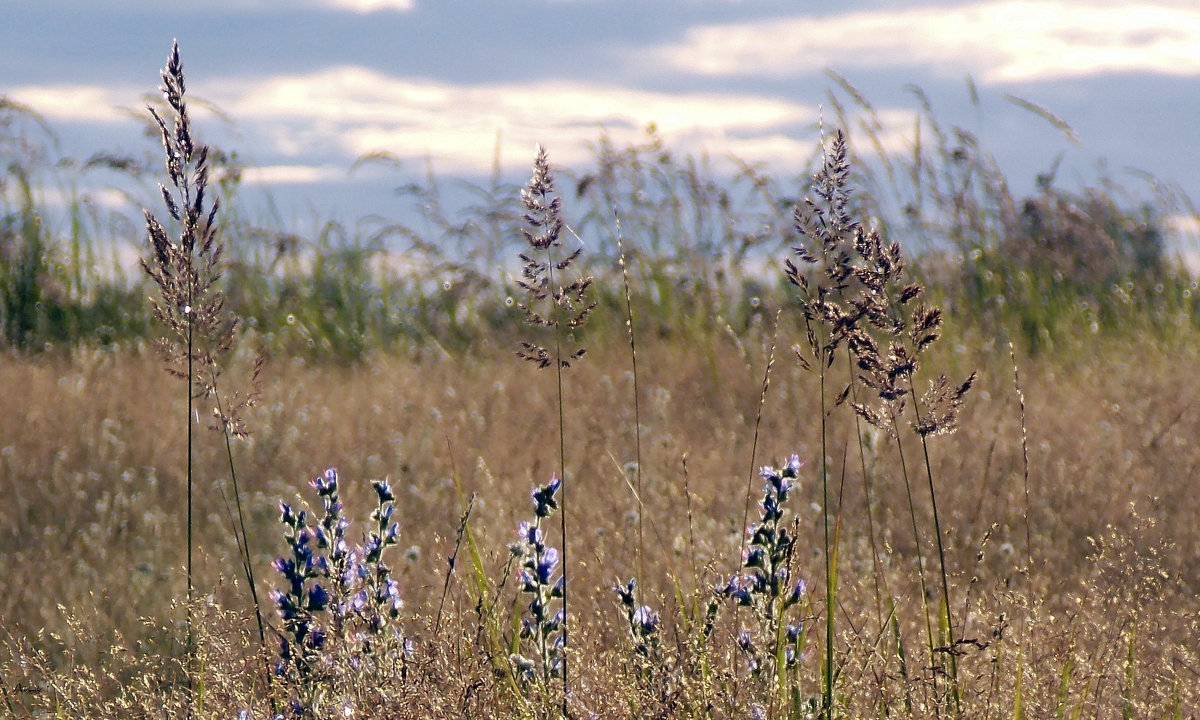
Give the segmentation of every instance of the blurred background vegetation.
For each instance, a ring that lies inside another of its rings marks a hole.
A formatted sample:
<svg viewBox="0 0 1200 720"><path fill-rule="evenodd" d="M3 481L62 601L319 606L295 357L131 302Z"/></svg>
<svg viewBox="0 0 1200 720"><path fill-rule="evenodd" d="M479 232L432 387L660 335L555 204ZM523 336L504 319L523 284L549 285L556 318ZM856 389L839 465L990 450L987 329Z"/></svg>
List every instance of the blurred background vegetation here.
<svg viewBox="0 0 1200 720"><path fill-rule="evenodd" d="M1157 336L1189 331L1197 325L1196 286L1183 259L1193 250L1196 210L1190 201L1156 178L1139 179L1137 193L1111 180L1072 189L1060 187L1052 160L1029 195L1017 196L985 148L965 128L941 126L919 89L912 90L922 104L909 145L902 153L886 152L872 106L844 81L829 102L861 154L855 161L858 209L907 250L915 270L964 334L1016 341L1021 349L1036 353L1092 335L1150 331ZM238 195L242 168L237 154L215 148L214 157L226 258L225 291L257 342L273 353L355 363L373 351L398 352L431 347L457 354L511 332L520 318L507 301L520 241L519 186L496 175L482 184L429 176L397 188L397 206L349 225L319 221L305 237L259 221ZM807 174L781 180L764 167L733 160L737 173L718 172L712 158L674 155L651 126L637 145L620 147L600 136L589 167L557 170L571 228L585 246L587 270L597 276L602 309L589 332L604 335L624 316L614 231L619 214L631 275L636 315L651 333L700 340L717 333L742 332L759 317L789 302L778 264L793 240L790 208L807 185ZM139 206L156 206L154 144L149 138L144 159L99 151L87 160L60 157L54 131L31 109L0 99L0 346L23 354L140 343L154 333L146 303L147 287L136 262L145 242ZM1070 128L1043 109L1028 108L1070 136ZM359 164L392 162L381 153L361 158Z"/></svg>

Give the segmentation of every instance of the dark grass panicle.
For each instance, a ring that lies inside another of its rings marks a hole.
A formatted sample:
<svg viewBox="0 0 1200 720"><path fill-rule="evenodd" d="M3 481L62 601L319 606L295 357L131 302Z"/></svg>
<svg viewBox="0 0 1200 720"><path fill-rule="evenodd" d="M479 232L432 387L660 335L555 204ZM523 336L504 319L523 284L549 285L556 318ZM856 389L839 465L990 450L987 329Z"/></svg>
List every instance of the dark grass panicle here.
<svg viewBox="0 0 1200 720"><path fill-rule="evenodd" d="M877 406L855 401L851 406L862 419L889 434L895 442L903 464L902 436L899 425L911 409L910 425L921 443L929 492L942 591L938 622L939 636L935 645L931 622L927 621L927 639L931 653L939 648L947 664L955 713L962 701L955 652L957 648L941 522L928 444L929 436L954 432L960 408L977 375L973 371L965 380L952 386L944 373L933 378L926 392L919 395L915 385L921 359L939 338L943 321L941 309L925 303L923 285L905 282L903 254L899 243L884 244L877 229L866 230L860 226L855 228L854 248L859 260L852 272L862 291L853 302L859 320L849 332L848 344L859 370L858 379L877 402ZM919 562L921 555L915 508L910 505ZM911 499L907 469L902 468L907 496Z"/></svg>
<svg viewBox="0 0 1200 720"><path fill-rule="evenodd" d="M555 193L554 180L544 148L539 147L534 164L534 173L520 197L526 209L525 221L534 229L523 229L523 233L531 252L518 254L523 263L522 276L516 283L525 292L525 300L518 304L530 326L554 329L554 347L533 342L522 342L518 355L542 368L554 365L564 369L587 353L583 345L563 348L563 329L573 331L582 327L597 305L588 299L588 291L595 279L585 274L563 282L563 278L582 253L582 246L564 256L557 252L561 247L561 234L565 224L561 218L562 200ZM559 273L560 284L556 284L555 273Z"/></svg>
<svg viewBox="0 0 1200 720"><path fill-rule="evenodd" d="M157 342L169 373L187 382L186 524L187 530L187 604L190 611L194 599L193 558L193 399L207 397L212 389L216 354L230 350L237 322L224 313L224 298L213 290L222 247L216 243L215 222L218 205L214 200L206 211L207 148L194 144L184 96L185 84L177 43L173 45L166 68L161 72L163 95L173 114L171 128L152 107L150 112L160 128L168 175L172 189L160 184L163 202L171 219L181 226L179 237L174 239L150 211L144 213L152 255L141 260L142 268L158 288L159 296L150 300L154 315L172 335Z"/></svg>
<svg viewBox="0 0 1200 720"><path fill-rule="evenodd" d="M812 185L818 201L806 200L795 207L794 215L801 242L785 262L785 276L800 292L799 299L807 344L807 352L797 352L802 366L820 378L822 457L828 459L827 410L848 403L859 418L889 434L896 443L909 504L918 566L924 566L920 532L903 451L903 438L898 424L907 421L921 443L931 503L933 531L939 564L942 594L935 638L933 617L926 610L926 640L932 658L941 647L955 709L961 700L955 656L956 642L941 522L928 445L929 436L953 432L962 403L976 376L973 371L965 381L952 385L944 374L934 377L923 394L914 388L922 357L939 338L943 321L942 310L925 302L923 285L906 280L904 259L899 242L884 243L877 228L867 229L852 216L846 136L839 132L833 139ZM822 462L827 597L824 710L830 718L833 712L834 614L838 572L837 559L842 523L842 492L839 488L836 513L829 508L833 500L828 488L829 466ZM845 348L848 363L857 368L827 407L826 393L836 353ZM855 427L865 477L865 456L861 427ZM924 588L923 569L918 580Z"/></svg>

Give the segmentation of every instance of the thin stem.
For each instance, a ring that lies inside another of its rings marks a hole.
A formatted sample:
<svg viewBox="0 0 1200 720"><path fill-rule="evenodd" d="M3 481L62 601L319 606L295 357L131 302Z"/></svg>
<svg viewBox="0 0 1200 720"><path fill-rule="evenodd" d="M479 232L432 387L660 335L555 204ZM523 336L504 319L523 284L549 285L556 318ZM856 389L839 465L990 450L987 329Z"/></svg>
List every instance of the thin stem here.
<svg viewBox="0 0 1200 720"><path fill-rule="evenodd" d="M891 418L891 427L897 430L895 438L906 494L914 536L917 560L917 568L920 587L923 613L927 632L927 642L932 664L936 646L932 630L928 608L928 594L924 574L925 559L921 546L920 534L915 512L915 506L912 494L910 481L903 449L903 444L899 436L896 419L893 412Z"/></svg>
<svg viewBox="0 0 1200 720"><path fill-rule="evenodd" d="M687 452L681 458L681 463L683 475L683 486L688 525L689 539L689 548L692 589L694 590L699 587L699 580L696 565L696 546L692 502L689 484L689 474L687 464Z"/></svg>
<svg viewBox="0 0 1200 720"><path fill-rule="evenodd" d="M637 565L638 583L636 587L638 595L638 604L642 604L644 572L644 519L642 469L640 409L637 360L634 319L628 270L623 247L619 213L614 205L614 212L619 260L622 273L626 304L626 317L631 353L635 430L635 460L637 476L636 482L638 506L638 528Z"/></svg>
<svg viewBox="0 0 1200 720"><path fill-rule="evenodd" d="M238 518L240 536L235 532L235 540L238 540L239 548L242 555L243 569L246 576L254 605L257 625L261 645L265 647L265 627L259 601L249 548L248 538L238 482L232 454L232 445L228 426L225 420L225 413L217 387L216 371L210 367L210 377L213 394L217 407L217 411L222 420L222 428Z"/></svg>
<svg viewBox="0 0 1200 720"><path fill-rule="evenodd" d="M1026 573L1032 569L1033 548L1029 518L1030 501L1029 482L1029 469L1028 430L1027 432L1025 397L1020 384L1018 367L1014 344L1010 341L1009 346L1013 369L1014 386L1019 404L1020 414L1021 441L1023 465L1024 509L1023 518L1026 543Z"/></svg>
<svg viewBox="0 0 1200 720"><path fill-rule="evenodd" d="M547 688L550 684L551 672L551 665L547 662L548 656L547 635L543 617L539 618L535 616L536 638L539 653L542 660L542 681ZM544 551L540 542L534 542L534 572L538 573L543 561ZM544 595L544 590L539 577L536 582L536 600L542 607L544 612L548 612L548 604ZM540 532L541 520L539 516L534 523L534 534L537 538Z"/></svg>
<svg viewBox="0 0 1200 720"><path fill-rule="evenodd" d="M562 372L563 368L561 345L561 320L556 317L553 321L555 332L555 357L557 388L559 431L560 479L560 524L562 548L563 604L563 687L562 716L568 717L568 628L569 624L568 603L569 582L568 577L568 540L566 524L567 505L565 499L566 495L565 466L565 421ZM554 272L555 264L550 247L547 247L548 275L550 287L554 288Z"/></svg>
<svg viewBox="0 0 1200 720"><path fill-rule="evenodd" d="M749 526L748 521L751 502L753 481L755 476L756 454L762 418L768 391L771 371L773 367L781 310L776 313L775 329L773 334L760 392L760 399L757 410L753 435L747 484L742 527L742 534L735 574L740 570L742 558L746 551L746 535L745 531Z"/></svg>
<svg viewBox="0 0 1200 720"><path fill-rule="evenodd" d="M470 514L477 496L473 493L467 503L460 520L457 532L453 551L447 559L448 567L436 616L433 633L435 637L439 636L439 632L442 619L445 602L448 595L450 584L456 565L457 557L462 545L463 540L467 533Z"/></svg>
<svg viewBox="0 0 1200 720"><path fill-rule="evenodd" d="M873 516L873 498L871 472L867 466L866 455L863 438L863 422L858 413L854 413L856 438L858 447L863 484L865 509L868 522L868 531L872 557L872 572L875 594L877 618L881 637L886 630L885 620L882 611L883 592L891 599L891 592L880 568L880 559ZM855 377L853 357L852 351L848 347L846 352L848 372L850 377L852 402L858 404L858 384ZM880 691L886 697L886 682L881 684ZM881 677L887 679L886 673Z"/></svg>
<svg viewBox="0 0 1200 720"><path fill-rule="evenodd" d="M188 306L184 309L188 319L187 348L188 378L186 389L187 394L186 475L187 554L186 558L187 596L186 626L187 682L189 693L193 690L192 666L194 658L193 604L194 600L193 563L193 467L194 367L194 311L192 295L195 285L190 266L192 259L189 253L189 270L188 274L189 292Z"/></svg>
<svg viewBox="0 0 1200 720"><path fill-rule="evenodd" d="M864 447L862 429L862 418L854 412L856 438L859 451L860 465L863 481L864 497L870 543L872 554L872 566L876 600L877 622L883 627L881 582L880 562L873 516L872 489L870 476L866 461L866 452ZM846 356L848 369L851 380L851 402L858 403L858 384L855 380L853 365L853 356L851 350L847 348ZM886 584L886 578L881 581Z"/></svg>
<svg viewBox="0 0 1200 720"><path fill-rule="evenodd" d="M830 540L830 514L829 510L827 432L826 389L826 364L824 360L824 347L822 346L818 361L820 365L820 394L823 514L826 587L826 633L825 662L823 684L825 714L826 720L833 720L833 666L834 614L835 606L833 564Z"/></svg>
<svg viewBox="0 0 1200 720"><path fill-rule="evenodd" d="M936 494L926 434L920 435L931 503L939 562L940 577L943 595L943 608L942 613L946 626L946 645L948 652L953 696L956 713L960 705L960 692L958 680L952 617L950 611L950 601L944 547L936 498ZM913 409L919 428L922 424L920 406L913 388L913 374L910 369L907 374L909 390L913 398Z"/></svg>

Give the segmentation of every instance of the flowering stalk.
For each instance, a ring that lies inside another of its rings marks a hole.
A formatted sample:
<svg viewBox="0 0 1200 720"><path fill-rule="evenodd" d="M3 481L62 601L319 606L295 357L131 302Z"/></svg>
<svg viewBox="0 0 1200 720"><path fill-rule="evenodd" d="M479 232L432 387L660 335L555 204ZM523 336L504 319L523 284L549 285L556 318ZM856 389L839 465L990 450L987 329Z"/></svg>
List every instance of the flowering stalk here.
<svg viewBox="0 0 1200 720"><path fill-rule="evenodd" d="M170 374L187 382L186 439L186 503L187 653L195 652L192 622L194 591L194 435L195 401L213 397L217 406L214 413L223 432L238 518L233 531L253 604L261 642L265 642L265 632L230 440L249 434L242 413L256 402L261 389L257 380L263 361L255 361L250 390L222 406L218 385L221 359L232 349L241 322L226 306L226 297L216 286L222 275L223 245L217 231L218 200L209 193L209 147L196 142L190 126L184 70L177 42L173 44L166 66L161 72L164 112L148 108L161 137L168 183L158 186L166 212L162 220L149 210L144 211L149 251L139 264L158 289L150 301L152 312L168 332L155 343Z"/></svg>
<svg viewBox="0 0 1200 720"><path fill-rule="evenodd" d="M510 655L510 661L520 680L527 685L539 680L547 686L552 678L564 677L566 624L565 607L554 611L553 604L565 596L565 576L558 571L559 553L555 548L547 546L541 526L543 519L551 516L559 507L555 496L561 486L561 478L554 476L546 486L533 488L532 494L535 510L534 522L522 521L518 527L519 540L510 545L510 550L520 563L517 577L521 592L529 596L528 616L522 618L520 637L528 651L526 655L516 652Z"/></svg>
<svg viewBox="0 0 1200 720"><path fill-rule="evenodd" d="M847 297L854 264L853 239L859 226L850 215L850 193L846 186L850 170L844 133L839 132L823 157L822 169L813 177L813 191L819 200L807 198L793 208L794 225L799 241L792 251L796 261L785 259L785 274L789 282L801 291L798 299L804 322L808 353L797 350L797 357L802 367L818 375L820 391L821 475L825 573L825 656L823 682L823 714L826 720L833 720L834 648L838 535L834 530L835 519L841 512L839 490L837 511L833 510L829 482L829 412L845 401L849 386L830 403L831 378L830 371L836 354L858 322L859 311Z"/></svg>
<svg viewBox="0 0 1200 720"><path fill-rule="evenodd" d="M636 579L632 578L625 584L618 583L613 589L617 596L619 605L629 629L635 655L641 665L640 670L649 670L650 664L659 660L659 646L660 616L647 605L639 605L635 595Z"/></svg>
<svg viewBox="0 0 1200 720"><path fill-rule="evenodd" d="M359 671L366 670L390 639L397 639L406 656L411 648L398 629L389 634L385 631L398 619L402 606L398 584L383 560L385 550L399 543L399 524L393 520L396 509L390 486L384 479L372 483L378 504L370 516L372 524L361 545L349 546L346 537L351 524L340 498L338 472L331 468L310 483L316 491L324 510L316 523L307 509L296 511L286 503L280 502L281 519L291 555L277 558L272 565L285 581L285 588L270 593L282 621L279 655L274 672L296 691L288 706L297 718L316 714L330 676L320 668L339 666L329 654L338 651L349 653L349 665Z"/></svg>
<svg viewBox="0 0 1200 720"><path fill-rule="evenodd" d="M289 685L298 689L302 696L290 700L289 707L297 717L302 716L304 709L319 706L320 683L315 682L319 657L328 639L327 631L317 620L318 615L328 608L331 599L326 587L330 572L327 556L313 552L317 545L314 528L309 525L309 516L306 510L295 511L286 503L281 502L279 507L291 556L278 557L271 566L284 578L285 590L272 589L270 596L276 607L282 622L278 660L275 665L275 674Z"/></svg>
<svg viewBox="0 0 1200 720"><path fill-rule="evenodd" d="M382 556L385 549L397 545L399 541L399 526L392 518L396 509L392 492L386 480L377 480L372 483L377 499L377 506L369 516L375 525L367 536L359 553L357 565L359 579L364 586L355 597L355 611L364 622L367 629L376 636L382 633L389 623L397 619L403 606L397 581L392 578L390 569L383 561Z"/></svg>
<svg viewBox="0 0 1200 720"><path fill-rule="evenodd" d="M740 629L738 636L738 647L746 658L748 668L753 676L771 678L771 699L786 686L787 671L795 666L802 654L807 628L802 620L794 618L795 610L805 598L806 584L802 578L793 579L792 564L796 539L784 523L784 507L795 484L801 465L798 455L792 455L782 468L763 467L759 475L766 481L761 505L761 519L747 529L749 541L741 569L723 586L717 588L718 592L739 606L751 609L757 626Z"/></svg>
<svg viewBox="0 0 1200 720"><path fill-rule="evenodd" d="M940 338L942 310L925 302L921 284L904 282L904 260L899 243L884 244L877 230L865 231L860 227L856 230L855 251L862 261L853 273L863 289L858 305L863 321L849 333L849 346L860 370L859 379L877 400L874 404L854 402L852 406L862 419L888 433L895 440L909 505L918 557L918 570L923 598L927 597L923 555L901 435L899 430L907 405L911 405L913 416L911 427L920 439L930 498L941 584L942 598L939 622L942 638L935 644L929 611L926 607L926 635L931 656L936 658L939 647L945 654L955 711L962 700L954 650L956 643L951 615L945 549L928 444L929 436L954 432L957 426L957 415L977 375L973 372L962 383L952 384L943 373L932 381L926 393L919 395L914 383L922 355Z"/></svg>
<svg viewBox="0 0 1200 720"><path fill-rule="evenodd" d="M565 405L563 395L563 370L584 356L586 349L580 345L571 350L569 346L574 344L573 332L583 326L597 303L588 299L588 291L593 282L592 276L580 275L568 283L562 280L581 253L581 248L561 257L561 231L566 226L560 215L563 200L555 194L554 179L545 149L538 145L531 178L520 194L528 227L521 229L531 252L518 254L523 264L521 279L516 282L526 295L519 306L531 328L553 329L553 344L522 341L517 355L543 369L554 365L556 375L558 406L559 474L555 482L560 483L566 473L565 450ZM565 584L567 562L567 522L564 490L562 498L563 511L560 515L564 587L562 598L563 616L568 611ZM566 634L565 628L559 638L564 649L559 655L563 685L562 714L568 715L568 675L565 650Z"/></svg>

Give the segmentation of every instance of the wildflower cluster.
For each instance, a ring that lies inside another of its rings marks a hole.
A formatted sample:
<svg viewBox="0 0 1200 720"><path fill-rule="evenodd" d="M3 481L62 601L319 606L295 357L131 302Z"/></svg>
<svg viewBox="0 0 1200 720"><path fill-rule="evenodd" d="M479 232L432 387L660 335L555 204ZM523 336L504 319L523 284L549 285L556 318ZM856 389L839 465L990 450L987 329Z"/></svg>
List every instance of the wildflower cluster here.
<svg viewBox="0 0 1200 720"><path fill-rule="evenodd" d="M806 584L802 578L793 578L792 566L796 537L783 523L783 508L798 477L801 461L794 454L782 468L763 467L760 474L766 481L761 507L762 519L747 530L750 539L741 570L717 591L738 605L752 610L754 625L740 629L737 644L746 657L749 670L756 677L766 672L776 679L782 679L786 670L794 666L801 655L805 638L805 622L794 618L795 610L805 597Z"/></svg>
<svg viewBox="0 0 1200 720"><path fill-rule="evenodd" d="M380 641L397 640L406 648L398 628L389 635L384 632L398 619L402 605L398 586L383 558L384 550L399 543L399 525L392 519L395 513L394 497L386 480L372 481L378 504L369 517L373 522L361 545L351 547L346 538L350 523L339 495L339 481L336 469L330 469L312 481L324 511L315 522L307 509L296 510L282 501L279 508L290 555L277 558L272 567L284 578L285 590L273 590L271 595L281 619L279 656L274 673L297 692L289 707L298 717L320 705L322 681L328 678L332 652L346 651L351 667L360 668L369 662Z"/></svg>
<svg viewBox="0 0 1200 720"><path fill-rule="evenodd" d="M367 534L363 544L356 552L354 568L356 579L361 587L354 596L352 608L356 615L364 620L365 626L371 633L380 634L390 622L397 619L403 604L400 598L398 582L391 577L390 569L383 561L382 556L385 549L396 545L399 541L399 524L391 519L395 512L395 498L386 480L376 480L371 483L376 494L377 506L368 517L374 524Z"/></svg>
<svg viewBox="0 0 1200 720"><path fill-rule="evenodd" d="M541 527L542 521L559 509L555 496L561 485L561 478L554 476L546 486L533 488L532 494L535 510L534 522L522 521L518 528L519 539L510 545L510 550L521 564L517 576L521 592L530 596L528 617L522 618L520 636L529 654L512 653L510 661L519 678L526 684L538 680L546 684L550 679L562 676L566 638L565 615L563 610L554 611L552 605L564 596L565 580L558 567L559 553L554 547L547 547Z"/></svg>
<svg viewBox="0 0 1200 720"><path fill-rule="evenodd" d="M635 596L636 579L631 578L626 584L618 583L613 589L617 596L621 609L629 628L635 653L639 658L652 659L657 655L659 642L660 616L648 606L637 604Z"/></svg>

